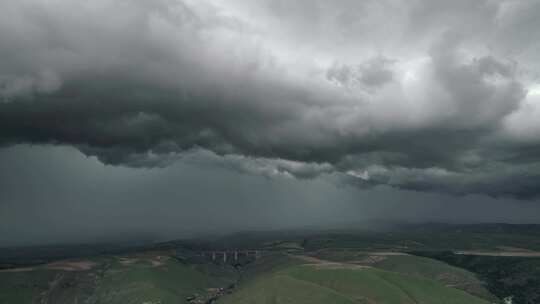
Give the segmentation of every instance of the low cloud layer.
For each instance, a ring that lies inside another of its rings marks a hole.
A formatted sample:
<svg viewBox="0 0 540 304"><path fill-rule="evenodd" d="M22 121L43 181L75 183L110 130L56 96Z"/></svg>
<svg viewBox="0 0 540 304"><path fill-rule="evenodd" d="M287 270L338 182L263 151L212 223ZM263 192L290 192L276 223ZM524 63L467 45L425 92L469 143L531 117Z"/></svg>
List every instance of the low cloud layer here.
<svg viewBox="0 0 540 304"><path fill-rule="evenodd" d="M540 195L540 59L540 4L536 1L491 0L471 1L303 1L113 1L20 0L0 2L0 144L6 146L22 143L71 145L106 164L135 167L167 167L181 159L260 175L310 179L322 176L362 188L380 184L403 189L464 195L474 193L498 197L534 198Z"/></svg>
<svg viewBox="0 0 540 304"><path fill-rule="evenodd" d="M144 241L155 241L206 235L224 234L249 230L299 229L312 228L363 228L368 220L401 221L442 221L458 223L489 222L534 223L540 220L539 204L507 199L495 199L480 195L456 196L424 192L406 191L384 186L370 187L366 189L355 187L336 187L334 181L323 178L301 179L286 177L285 171L271 170L268 161L257 161L258 167L266 170L251 171L253 163L236 157L229 158L229 166L225 166L224 159L206 152L193 153L162 168L145 169L105 165L93 157L87 157L72 147L62 146L45 146L15 145L0 151L0 247L42 244Z"/></svg>

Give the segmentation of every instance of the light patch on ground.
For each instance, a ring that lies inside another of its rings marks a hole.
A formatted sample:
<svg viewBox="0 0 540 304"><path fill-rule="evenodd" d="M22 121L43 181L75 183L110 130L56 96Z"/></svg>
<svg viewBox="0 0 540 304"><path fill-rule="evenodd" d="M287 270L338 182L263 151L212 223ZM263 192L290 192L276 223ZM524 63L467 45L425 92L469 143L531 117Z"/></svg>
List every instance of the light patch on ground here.
<svg viewBox="0 0 540 304"><path fill-rule="evenodd" d="M123 257L119 258L119 262L124 266L128 266L135 263L139 261L140 260L136 258L132 258Z"/></svg>
<svg viewBox="0 0 540 304"><path fill-rule="evenodd" d="M454 252L455 254L462 255L468 255L489 256L513 257L540 257L540 252L534 251L480 251L473 250L469 251L458 251Z"/></svg>
<svg viewBox="0 0 540 304"><path fill-rule="evenodd" d="M96 263L85 260L81 260L83 261L62 261L50 263L46 265L46 268L53 270L75 271L81 271L88 270L92 268L98 264Z"/></svg>
<svg viewBox="0 0 540 304"><path fill-rule="evenodd" d="M358 260L351 263L354 263L366 265L374 264L382 261L386 259L386 257L385 256L375 255L370 255L365 258L361 260Z"/></svg>
<svg viewBox="0 0 540 304"><path fill-rule="evenodd" d="M154 267L162 266L169 258L170 257L162 256L157 256L155 257L150 259L149 261L152 265Z"/></svg>
<svg viewBox="0 0 540 304"><path fill-rule="evenodd" d="M317 268L334 269L360 269L371 268L368 266L351 263L337 262L336 262L325 260L310 256L301 255L299 256L294 256L308 262L307 266L308 265L313 266Z"/></svg>
<svg viewBox="0 0 540 304"><path fill-rule="evenodd" d="M389 256L399 256L408 255L408 254L401 252L397 252L390 251L386 252L366 252L365 254L367 255L364 259L351 261L348 263L364 265L368 265L375 264L384 260Z"/></svg>
<svg viewBox="0 0 540 304"><path fill-rule="evenodd" d="M516 247L506 246L498 246L497 249L500 249L502 251L521 252L533 252L533 251L528 249Z"/></svg>
<svg viewBox="0 0 540 304"><path fill-rule="evenodd" d="M2 272L23 272L32 271L36 268L28 267L24 267L20 268L4 269L0 270L0 274Z"/></svg>
<svg viewBox="0 0 540 304"><path fill-rule="evenodd" d="M386 252L370 252L366 253L375 256L400 256L409 255L406 253L394 251L388 251Z"/></svg>

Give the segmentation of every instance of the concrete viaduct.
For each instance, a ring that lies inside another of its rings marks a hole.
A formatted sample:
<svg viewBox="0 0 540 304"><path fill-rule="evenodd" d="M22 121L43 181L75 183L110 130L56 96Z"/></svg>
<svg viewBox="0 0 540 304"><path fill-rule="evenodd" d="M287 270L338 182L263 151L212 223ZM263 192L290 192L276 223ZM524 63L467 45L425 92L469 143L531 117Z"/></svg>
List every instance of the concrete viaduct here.
<svg viewBox="0 0 540 304"><path fill-rule="evenodd" d="M261 255L261 251L257 250L227 250L223 251L202 251L200 255L206 258L206 257L210 258L214 261L219 258L221 258L224 263L227 262L227 258L231 258L235 261L236 261L242 256L249 257L253 257L257 260Z"/></svg>

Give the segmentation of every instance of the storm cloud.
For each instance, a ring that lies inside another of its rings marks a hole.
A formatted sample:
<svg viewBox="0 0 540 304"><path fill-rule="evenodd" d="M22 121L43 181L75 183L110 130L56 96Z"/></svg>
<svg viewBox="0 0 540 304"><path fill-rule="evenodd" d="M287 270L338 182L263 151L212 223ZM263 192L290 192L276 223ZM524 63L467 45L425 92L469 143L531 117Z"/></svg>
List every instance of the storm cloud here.
<svg viewBox="0 0 540 304"><path fill-rule="evenodd" d="M72 146L108 165L149 168L172 166L179 160L271 177L276 176L305 179L326 178L362 188L381 185L410 190L464 195L475 193L497 197L534 198L540 195L540 5L538 1L489 0L471 1L233 1L208 0L202 1L112 1L23 0L0 2L0 145L47 144Z"/></svg>

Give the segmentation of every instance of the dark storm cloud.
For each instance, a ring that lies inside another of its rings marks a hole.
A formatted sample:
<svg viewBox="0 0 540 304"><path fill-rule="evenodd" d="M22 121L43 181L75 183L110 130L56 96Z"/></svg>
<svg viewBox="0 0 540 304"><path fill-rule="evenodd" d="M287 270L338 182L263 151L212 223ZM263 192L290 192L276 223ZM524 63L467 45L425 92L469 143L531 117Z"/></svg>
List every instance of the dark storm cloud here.
<svg viewBox="0 0 540 304"><path fill-rule="evenodd" d="M352 87L358 85L364 85L368 87L378 87L390 82L393 78L393 73L391 69L391 64L392 62L384 58L374 58L361 65L355 66L340 65L336 64L328 70L326 76L329 80L337 83L338 85Z"/></svg>
<svg viewBox="0 0 540 304"><path fill-rule="evenodd" d="M0 4L0 144L30 143L71 145L107 164L137 167L167 167L181 158L261 175L306 178L329 176L363 187L382 184L404 189L443 192L462 195L471 193L528 198L539 196L540 158L533 153L540 145L540 67L534 50L540 50L534 20L540 19L532 1L415 1L407 3L391 1L237 1L98 1L86 2L25 0ZM530 40L520 34L525 27L532 34Z"/></svg>

